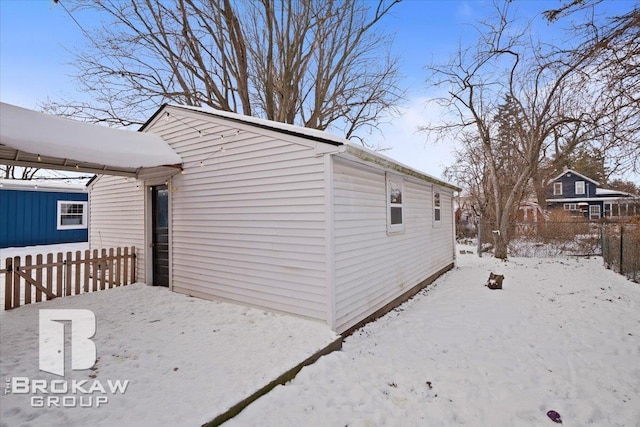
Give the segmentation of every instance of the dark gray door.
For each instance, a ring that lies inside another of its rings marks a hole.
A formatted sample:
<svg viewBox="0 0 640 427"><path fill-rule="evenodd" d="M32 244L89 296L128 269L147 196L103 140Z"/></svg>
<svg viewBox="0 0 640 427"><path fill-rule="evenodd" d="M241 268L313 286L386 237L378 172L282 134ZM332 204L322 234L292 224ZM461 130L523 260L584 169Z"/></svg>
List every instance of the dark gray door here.
<svg viewBox="0 0 640 427"><path fill-rule="evenodd" d="M153 286L169 286L169 244L168 233L169 229L168 212L168 189L166 185L162 185L152 187L153 236L152 240L153 271Z"/></svg>

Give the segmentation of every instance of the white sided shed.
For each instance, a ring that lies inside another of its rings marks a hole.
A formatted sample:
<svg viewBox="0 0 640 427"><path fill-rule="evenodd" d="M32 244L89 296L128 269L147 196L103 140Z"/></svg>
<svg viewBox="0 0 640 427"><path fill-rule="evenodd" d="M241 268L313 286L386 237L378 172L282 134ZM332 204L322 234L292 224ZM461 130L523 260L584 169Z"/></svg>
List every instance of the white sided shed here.
<svg viewBox="0 0 640 427"><path fill-rule="evenodd" d="M454 266L453 192L458 188L327 133L235 114L200 108L165 105L144 125L142 131L160 136L183 160L183 174L134 180L102 175L90 185L90 245L143 245L140 271L147 283L168 285L174 291L204 298L225 300L290 313L327 322L336 332L345 332L390 308L417 291ZM166 216L160 206L167 204Z"/></svg>

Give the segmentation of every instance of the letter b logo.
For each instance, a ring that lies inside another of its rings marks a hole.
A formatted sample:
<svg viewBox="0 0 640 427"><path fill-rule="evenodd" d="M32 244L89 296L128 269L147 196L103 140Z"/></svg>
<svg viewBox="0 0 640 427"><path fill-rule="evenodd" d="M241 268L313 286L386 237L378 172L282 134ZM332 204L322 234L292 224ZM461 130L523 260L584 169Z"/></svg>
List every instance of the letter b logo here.
<svg viewBox="0 0 640 427"><path fill-rule="evenodd" d="M65 336L64 331L65 326L61 321L71 321L71 369L76 370L89 369L95 364L97 352L95 344L90 340L96 332L96 320L93 312L85 309L40 309L39 314L39 369L60 376L64 376L65 368L64 363L65 359L64 340Z"/></svg>

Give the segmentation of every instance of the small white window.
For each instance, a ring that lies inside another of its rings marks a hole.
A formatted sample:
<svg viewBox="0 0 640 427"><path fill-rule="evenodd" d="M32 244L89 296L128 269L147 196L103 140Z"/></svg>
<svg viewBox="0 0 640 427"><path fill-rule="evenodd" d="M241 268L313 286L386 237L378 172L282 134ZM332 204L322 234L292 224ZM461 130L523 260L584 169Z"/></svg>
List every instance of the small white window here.
<svg viewBox="0 0 640 427"><path fill-rule="evenodd" d="M562 189L562 183L560 182L555 182L553 188L553 195L561 195L563 194Z"/></svg>
<svg viewBox="0 0 640 427"><path fill-rule="evenodd" d="M433 215L434 223L435 225L441 221L441 197L440 192L436 189L434 187L433 197L434 217Z"/></svg>
<svg viewBox="0 0 640 427"><path fill-rule="evenodd" d="M387 202L387 231L390 233L404 231L404 220L403 197L403 178L391 174L387 174L386 184Z"/></svg>
<svg viewBox="0 0 640 427"><path fill-rule="evenodd" d="M58 201L57 206L57 230L83 229L87 229L87 202L79 201Z"/></svg>
<svg viewBox="0 0 640 427"><path fill-rule="evenodd" d="M589 208L589 219L600 219L601 213L601 209L600 205L590 205Z"/></svg>
<svg viewBox="0 0 640 427"><path fill-rule="evenodd" d="M575 184L575 194L578 195L585 194L585 182L583 181L576 181Z"/></svg>
<svg viewBox="0 0 640 427"><path fill-rule="evenodd" d="M565 203L564 206L564 210L570 210L570 205L567 203Z"/></svg>

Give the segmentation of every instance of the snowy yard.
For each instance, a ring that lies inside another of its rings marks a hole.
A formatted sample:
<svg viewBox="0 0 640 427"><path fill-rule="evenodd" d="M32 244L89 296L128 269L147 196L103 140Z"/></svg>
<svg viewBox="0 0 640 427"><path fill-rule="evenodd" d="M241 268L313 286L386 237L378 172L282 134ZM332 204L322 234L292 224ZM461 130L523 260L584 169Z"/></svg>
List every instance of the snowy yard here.
<svg viewBox="0 0 640 427"><path fill-rule="evenodd" d="M492 258L458 254L458 266L412 300L346 339L342 351L335 352L304 368L293 381L257 400L224 426L455 426L556 426L545 414L550 410L558 411L565 426L639 426L640 414L640 286L604 268L601 258L512 259L506 263ZM99 408L31 409L28 394L0 396L0 425L197 426L209 420L337 338L328 328L318 323L229 304L201 300L138 284L130 286L42 303L1 313L0 370L1 377L58 378L38 370L38 308L85 308L95 311L98 325L95 341L99 359L92 371L67 371L68 379L130 380L126 393L109 396L109 403ZM505 274L504 289L492 291L483 286L490 272Z"/></svg>
<svg viewBox="0 0 640 427"><path fill-rule="evenodd" d="M333 353L301 371L291 383L278 387L251 405L226 425L235 426L454 426L556 426L546 415L551 409L560 413L564 426L621 426L636 427L640 425L640 286L602 267L602 258L512 259L505 264L490 257L479 258L474 255L459 255L459 266L414 299L375 323L370 324L345 341L342 351ZM491 271L505 275L504 290L492 290L482 286Z"/></svg>
<svg viewBox="0 0 640 427"><path fill-rule="evenodd" d="M67 367L65 380L88 380L83 389L88 389L96 379L106 385L108 381L129 380L125 394L108 395L109 402L98 408L31 408L31 394L0 394L0 426L30 425L35 426L198 426L212 419L333 341L337 336L321 323L230 304L202 300L141 284L128 286L21 307L0 315L0 375L3 379L19 377L53 380L62 378L38 370L38 309L80 308L93 310L97 323L97 331L93 340L96 344L98 361L92 369L72 371ZM76 400L77 405L90 403L86 394L83 402Z"/></svg>

